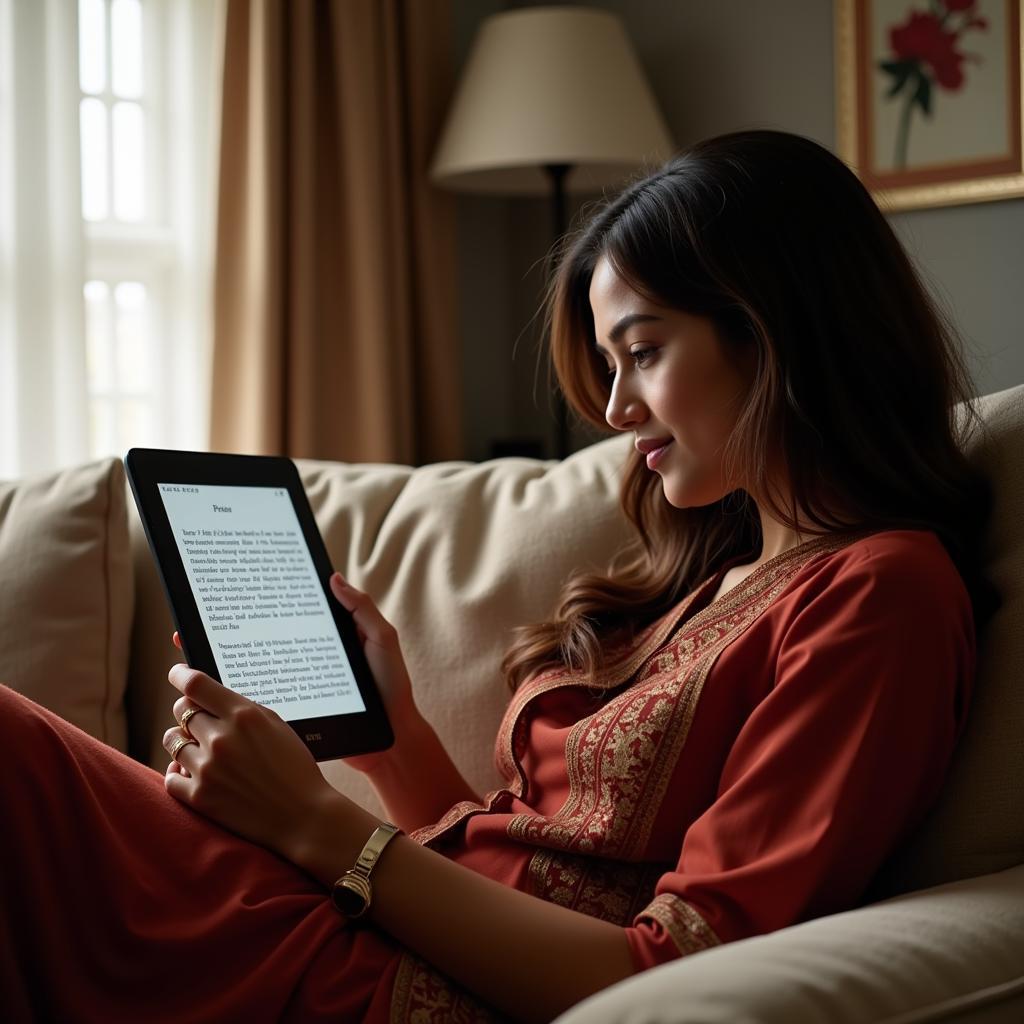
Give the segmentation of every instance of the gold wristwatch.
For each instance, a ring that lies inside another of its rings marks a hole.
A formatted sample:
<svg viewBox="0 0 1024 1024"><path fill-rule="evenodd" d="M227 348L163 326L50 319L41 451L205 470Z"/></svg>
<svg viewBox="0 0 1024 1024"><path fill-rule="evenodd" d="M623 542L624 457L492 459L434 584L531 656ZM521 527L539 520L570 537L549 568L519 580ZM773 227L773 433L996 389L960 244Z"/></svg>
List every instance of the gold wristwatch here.
<svg viewBox="0 0 1024 1024"><path fill-rule="evenodd" d="M370 906L372 898L372 889L370 883L370 875L387 843L402 830L393 824L386 822L379 825L367 841L359 855L353 868L345 872L334 884L331 891L331 900L335 908L347 918L357 918L365 914Z"/></svg>

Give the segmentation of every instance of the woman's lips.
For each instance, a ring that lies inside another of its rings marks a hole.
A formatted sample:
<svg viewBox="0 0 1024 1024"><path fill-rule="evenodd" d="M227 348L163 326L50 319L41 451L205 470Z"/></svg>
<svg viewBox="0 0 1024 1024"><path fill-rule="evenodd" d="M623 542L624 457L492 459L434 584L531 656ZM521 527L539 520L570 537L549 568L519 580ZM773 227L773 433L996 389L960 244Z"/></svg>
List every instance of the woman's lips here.
<svg viewBox="0 0 1024 1024"><path fill-rule="evenodd" d="M653 469L660 461L669 447L671 446L672 442L671 440L662 446L650 452L646 455L646 464L649 469Z"/></svg>

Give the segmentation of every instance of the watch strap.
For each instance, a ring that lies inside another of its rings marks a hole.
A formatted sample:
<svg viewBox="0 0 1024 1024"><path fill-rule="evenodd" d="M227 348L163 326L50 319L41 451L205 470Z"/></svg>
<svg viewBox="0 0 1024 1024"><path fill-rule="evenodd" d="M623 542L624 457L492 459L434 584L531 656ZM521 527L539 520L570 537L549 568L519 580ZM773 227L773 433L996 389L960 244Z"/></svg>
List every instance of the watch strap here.
<svg viewBox="0 0 1024 1024"><path fill-rule="evenodd" d="M365 844L351 869L347 870L333 885L331 895L332 902L336 908L350 918L362 916L368 909L372 900L372 887L370 883L370 876L386 845L401 829L389 822L383 822L375 830ZM352 909L352 903L362 901L356 909ZM358 900L354 901L347 894L354 893ZM340 894L339 889L347 890Z"/></svg>

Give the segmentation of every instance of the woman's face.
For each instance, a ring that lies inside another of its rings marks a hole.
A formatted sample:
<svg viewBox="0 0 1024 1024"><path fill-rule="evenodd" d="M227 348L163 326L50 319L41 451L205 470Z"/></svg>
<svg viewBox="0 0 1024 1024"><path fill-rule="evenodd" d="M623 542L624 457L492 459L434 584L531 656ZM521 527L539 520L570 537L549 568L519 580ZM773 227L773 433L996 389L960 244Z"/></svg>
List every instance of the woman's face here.
<svg viewBox="0 0 1024 1024"><path fill-rule="evenodd" d="M753 376L753 345L742 373L726 357L711 319L660 306L636 292L619 276L605 256L595 266L589 293L598 347L614 376L605 419L615 430L632 432L641 451L661 445L659 451L647 457L648 465L662 477L665 498L675 507L701 507L719 500L742 483L725 481L722 462L723 447L732 430Z"/></svg>

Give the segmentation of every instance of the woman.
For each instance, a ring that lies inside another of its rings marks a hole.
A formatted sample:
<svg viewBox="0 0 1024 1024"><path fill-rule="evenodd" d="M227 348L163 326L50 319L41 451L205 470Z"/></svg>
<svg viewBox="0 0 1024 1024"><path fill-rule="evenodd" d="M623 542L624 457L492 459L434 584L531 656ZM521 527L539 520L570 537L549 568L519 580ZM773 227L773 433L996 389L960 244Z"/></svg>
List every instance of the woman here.
<svg viewBox="0 0 1024 1024"><path fill-rule="evenodd" d="M5 689L0 724L8 770L1 810L16 829L5 842L3 993L9 1019L220 1021L229 1020L549 1020L587 995L660 962L856 905L880 866L934 803L965 719L974 671L975 635L993 601L977 565L990 492L959 450L973 418L956 419L953 406L973 396L951 329L937 314L886 221L846 166L815 143L783 132L747 131L706 141L624 191L567 241L547 302L553 361L568 399L584 418L636 437L622 485L622 506L637 530L636 543L608 573L569 580L552 621L521 629L503 664L514 692L495 746L507 785L481 798L469 788L418 711L396 633L368 597L334 576L332 592L352 612L398 737L392 750L349 760L369 777L400 834L388 842L372 875L372 905L357 925L343 920L326 896L381 822L326 785L305 747L276 716L180 664L168 676L181 693L164 745L175 754L163 779Z"/></svg>

